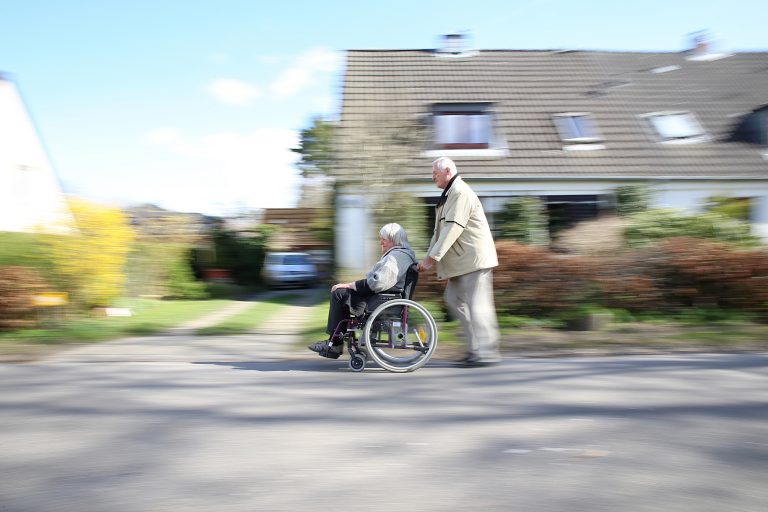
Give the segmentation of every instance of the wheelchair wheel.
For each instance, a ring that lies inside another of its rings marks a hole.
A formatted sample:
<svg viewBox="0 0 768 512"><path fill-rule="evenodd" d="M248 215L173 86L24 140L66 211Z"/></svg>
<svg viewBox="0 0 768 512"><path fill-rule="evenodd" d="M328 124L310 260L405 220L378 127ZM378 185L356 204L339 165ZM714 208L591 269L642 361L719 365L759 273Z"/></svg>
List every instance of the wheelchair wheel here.
<svg viewBox="0 0 768 512"><path fill-rule="evenodd" d="M353 371L358 372L362 371L365 367L366 363L366 359L364 355L360 353L357 353L352 355L349 361L349 366Z"/></svg>
<svg viewBox="0 0 768 512"><path fill-rule="evenodd" d="M367 319L363 332L363 338L368 356L381 367L392 372L410 372L423 366L431 357L437 346L437 326L429 311L421 305L408 299L394 299L383 304L376 308Z"/></svg>

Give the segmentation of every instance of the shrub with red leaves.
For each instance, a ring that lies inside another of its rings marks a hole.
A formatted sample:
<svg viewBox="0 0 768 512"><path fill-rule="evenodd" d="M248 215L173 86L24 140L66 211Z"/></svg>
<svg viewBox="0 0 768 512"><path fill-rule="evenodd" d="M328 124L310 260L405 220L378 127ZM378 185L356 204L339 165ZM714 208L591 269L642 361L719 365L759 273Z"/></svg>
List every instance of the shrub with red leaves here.
<svg viewBox="0 0 768 512"><path fill-rule="evenodd" d="M1 266L0 271L0 329L13 329L26 327L32 324L34 320L34 307L32 303L33 296L45 288L45 283L38 271L32 268L17 266Z"/></svg>
<svg viewBox="0 0 768 512"><path fill-rule="evenodd" d="M664 239L646 251L647 260L664 291L665 304L670 307L697 307L738 309L764 315L768 313L768 254L767 250L738 250L726 244L695 238L680 237Z"/></svg>
<svg viewBox="0 0 768 512"><path fill-rule="evenodd" d="M593 260L594 276L596 286L598 290L599 304L607 308L622 309L633 312L658 310L663 297L663 292L659 285L659 280L655 278L654 270L639 252L632 252L614 256L608 256Z"/></svg>
<svg viewBox="0 0 768 512"><path fill-rule="evenodd" d="M594 277L595 270L593 261L586 257L555 254L542 247L530 246L511 241L498 241L496 245L500 265L494 269L494 286L496 294L496 305L499 310L512 314L526 314L530 315L555 313L567 310L594 300L597 289Z"/></svg>
<svg viewBox="0 0 768 512"><path fill-rule="evenodd" d="M499 264L494 270L494 285L497 310L501 313L540 316L560 313L585 305L597 305L636 312L670 312L689 307L729 309L755 313L768 321L768 250L741 250L727 244L696 238L669 238L659 241L656 245L611 256L581 256L556 254L545 248L504 240L496 241ZM432 300L441 298L446 282L437 280L434 270L420 275L414 300Z"/></svg>

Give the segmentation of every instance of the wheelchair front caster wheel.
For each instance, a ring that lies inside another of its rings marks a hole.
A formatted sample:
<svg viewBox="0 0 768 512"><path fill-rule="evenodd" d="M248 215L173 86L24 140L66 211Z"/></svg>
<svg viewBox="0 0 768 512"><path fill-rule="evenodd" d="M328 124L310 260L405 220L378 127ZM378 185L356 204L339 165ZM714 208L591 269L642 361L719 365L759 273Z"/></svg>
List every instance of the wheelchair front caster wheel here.
<svg viewBox="0 0 768 512"><path fill-rule="evenodd" d="M349 361L349 365L350 369L356 372L362 371L365 368L366 362L365 356L361 354L353 354Z"/></svg>

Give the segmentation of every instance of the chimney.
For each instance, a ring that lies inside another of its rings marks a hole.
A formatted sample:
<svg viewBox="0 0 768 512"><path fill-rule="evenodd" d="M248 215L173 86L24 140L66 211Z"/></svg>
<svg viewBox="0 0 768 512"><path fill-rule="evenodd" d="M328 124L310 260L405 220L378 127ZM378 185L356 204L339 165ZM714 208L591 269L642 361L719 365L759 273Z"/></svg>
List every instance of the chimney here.
<svg viewBox="0 0 768 512"><path fill-rule="evenodd" d="M439 46L435 53L439 56L451 56L458 57L474 55L476 53L469 50L468 46L469 36L465 33L451 33L442 36Z"/></svg>
<svg viewBox="0 0 768 512"><path fill-rule="evenodd" d="M730 54L718 51L716 48L718 43L711 33L706 30L700 30L689 35L688 49L686 51L686 59L693 61L710 61L728 57Z"/></svg>
<svg viewBox="0 0 768 512"><path fill-rule="evenodd" d="M690 37L690 46L689 50L692 54L697 55L704 55L709 53L709 49L711 40L710 34L706 31L702 30L697 32L692 33Z"/></svg>

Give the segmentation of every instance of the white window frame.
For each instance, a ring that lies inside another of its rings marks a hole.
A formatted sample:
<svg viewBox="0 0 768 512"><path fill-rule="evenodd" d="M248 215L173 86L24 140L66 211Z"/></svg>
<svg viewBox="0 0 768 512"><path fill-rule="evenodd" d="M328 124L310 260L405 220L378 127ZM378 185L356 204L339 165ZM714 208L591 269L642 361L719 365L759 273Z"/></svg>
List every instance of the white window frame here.
<svg viewBox="0 0 768 512"><path fill-rule="evenodd" d="M687 111L659 111L640 115L654 135L659 143L666 144L694 144L708 141L710 138L693 112Z"/></svg>
<svg viewBox="0 0 768 512"><path fill-rule="evenodd" d="M430 141L430 147L421 154L428 157L439 156L466 156L489 157L507 156L508 152L496 129L495 113L493 109L493 103L487 102L441 102L432 105L432 133ZM466 133L458 133L462 130Z"/></svg>
<svg viewBox="0 0 768 512"><path fill-rule="evenodd" d="M552 114L552 120L561 139L565 145L562 149L569 150L596 150L605 149L605 145L598 144L604 140L595 120L593 115L589 112L566 112L564 113ZM584 126L580 126L583 122ZM565 124L569 126L562 126Z"/></svg>

